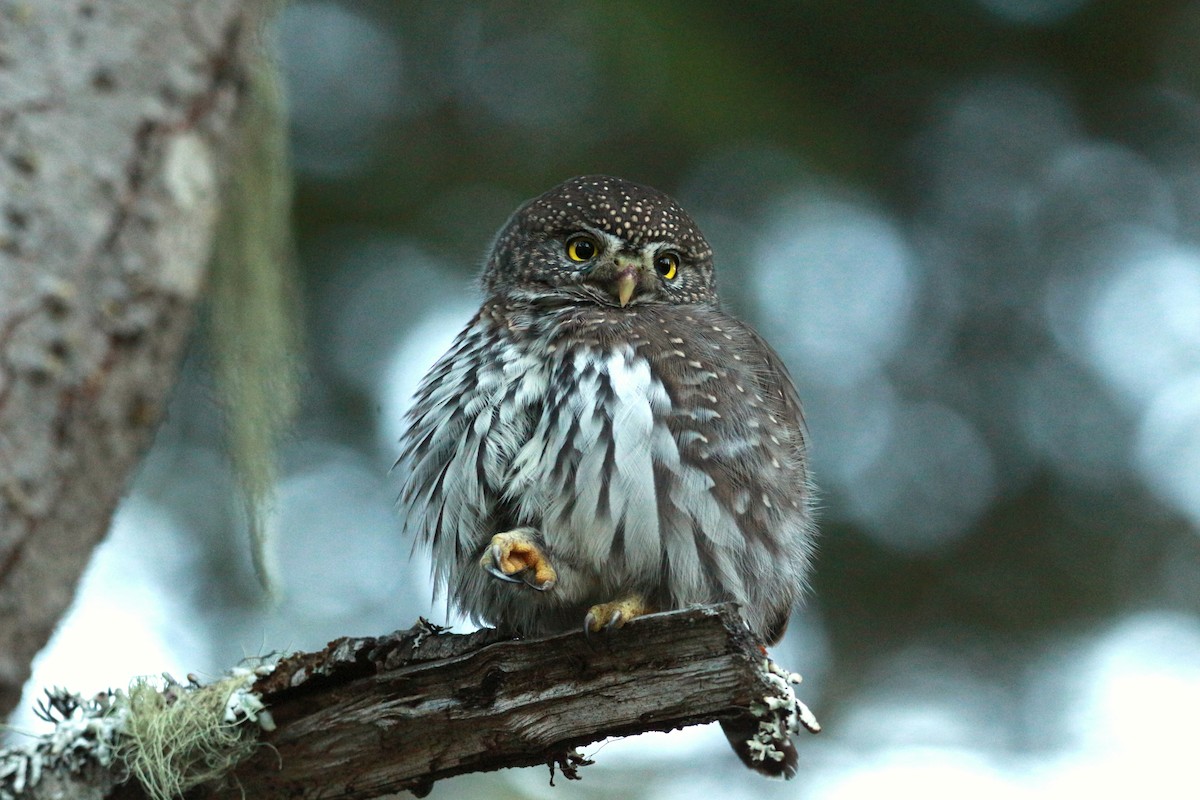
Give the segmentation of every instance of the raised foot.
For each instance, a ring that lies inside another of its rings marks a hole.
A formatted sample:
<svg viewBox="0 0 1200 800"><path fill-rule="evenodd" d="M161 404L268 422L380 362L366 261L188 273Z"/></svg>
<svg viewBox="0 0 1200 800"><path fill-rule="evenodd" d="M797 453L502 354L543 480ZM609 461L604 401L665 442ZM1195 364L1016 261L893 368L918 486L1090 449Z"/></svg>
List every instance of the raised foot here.
<svg viewBox="0 0 1200 800"><path fill-rule="evenodd" d="M619 628L635 618L653 612L643 598L637 595L631 595L624 598L592 606L585 617L584 626L585 633L590 633Z"/></svg>
<svg viewBox="0 0 1200 800"><path fill-rule="evenodd" d="M496 534L482 556L480 564L484 570L496 577L509 582L525 584L539 591L550 590L557 582L557 574L534 539L536 533L530 528L520 528Z"/></svg>

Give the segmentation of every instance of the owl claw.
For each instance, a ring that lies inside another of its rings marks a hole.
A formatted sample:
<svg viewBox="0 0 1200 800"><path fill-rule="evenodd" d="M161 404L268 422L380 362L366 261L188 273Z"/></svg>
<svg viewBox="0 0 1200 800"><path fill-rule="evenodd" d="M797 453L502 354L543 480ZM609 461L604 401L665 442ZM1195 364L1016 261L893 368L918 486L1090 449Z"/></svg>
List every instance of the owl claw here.
<svg viewBox="0 0 1200 800"><path fill-rule="evenodd" d="M591 607L585 617L584 624L584 633L588 634L617 629L622 627L627 623L640 616L651 613L651 609L640 596L636 595L631 596L607 603L598 604Z"/></svg>
<svg viewBox="0 0 1200 800"><path fill-rule="evenodd" d="M489 562L486 557L481 563L483 569L495 577L501 580L512 583L524 583L525 581L507 574L493 564Z"/></svg>
<svg viewBox="0 0 1200 800"><path fill-rule="evenodd" d="M556 583L556 578L552 577L541 583L537 582L536 572L525 571L521 573L520 581L531 588L537 591L542 592L548 591L554 587Z"/></svg>
<svg viewBox="0 0 1200 800"><path fill-rule="evenodd" d="M538 591L548 591L557 583L557 574L542 551L533 539L535 532L530 529L523 528L496 534L492 539L490 545L486 548L480 561L480 566L487 572L495 577L510 583L522 583Z"/></svg>

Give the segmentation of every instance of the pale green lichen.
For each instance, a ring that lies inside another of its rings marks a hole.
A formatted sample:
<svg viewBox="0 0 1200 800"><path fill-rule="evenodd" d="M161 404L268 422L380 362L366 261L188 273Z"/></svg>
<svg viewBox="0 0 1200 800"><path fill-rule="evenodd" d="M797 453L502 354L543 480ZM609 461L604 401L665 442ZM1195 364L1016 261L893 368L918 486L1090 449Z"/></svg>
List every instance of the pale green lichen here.
<svg viewBox="0 0 1200 800"><path fill-rule="evenodd" d="M233 676L199 688L169 686L164 689L147 679L131 684L127 697L129 712L118 744L117 758L139 782L152 800L173 800L197 785L221 778L255 749L257 742L242 735L240 720L230 720L229 709L238 702L234 698L246 689L244 679Z"/></svg>
<svg viewBox="0 0 1200 800"><path fill-rule="evenodd" d="M246 722L268 731L275 727L260 698L250 690L255 680L271 667L253 669L236 669L223 679L207 685L180 683L171 678L135 680L126 691L108 690L88 700L60 688L47 691L45 700L39 704L39 715L55 724L54 729L30 746L0 750L0 800L15 800L37 785L42 775L50 770L77 774L90 765L110 769L118 781L135 777L152 800L175 800L196 785L221 778L257 748L258 741L246 733Z"/></svg>

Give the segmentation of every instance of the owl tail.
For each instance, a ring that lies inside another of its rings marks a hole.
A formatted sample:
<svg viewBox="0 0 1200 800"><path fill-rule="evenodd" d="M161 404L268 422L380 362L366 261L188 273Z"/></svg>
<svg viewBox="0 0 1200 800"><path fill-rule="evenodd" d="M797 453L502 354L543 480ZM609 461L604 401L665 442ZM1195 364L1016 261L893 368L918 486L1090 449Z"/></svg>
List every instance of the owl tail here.
<svg viewBox="0 0 1200 800"><path fill-rule="evenodd" d="M797 751L789 736L767 736L762 732L760 719L747 715L727 720L721 720L721 726L734 751L747 767L769 777L789 779L796 774L798 762Z"/></svg>

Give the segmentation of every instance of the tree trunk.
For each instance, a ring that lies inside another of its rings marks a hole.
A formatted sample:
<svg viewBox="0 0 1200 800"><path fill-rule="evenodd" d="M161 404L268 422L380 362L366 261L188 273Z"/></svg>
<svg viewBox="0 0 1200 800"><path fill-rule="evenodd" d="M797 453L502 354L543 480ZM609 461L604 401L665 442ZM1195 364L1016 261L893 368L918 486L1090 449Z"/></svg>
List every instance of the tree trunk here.
<svg viewBox="0 0 1200 800"><path fill-rule="evenodd" d="M224 157L241 95L243 57L256 47L265 0L0 0L0 718L16 705L33 659L68 605L93 548L103 536L132 471L150 441L175 377L212 246Z"/></svg>

